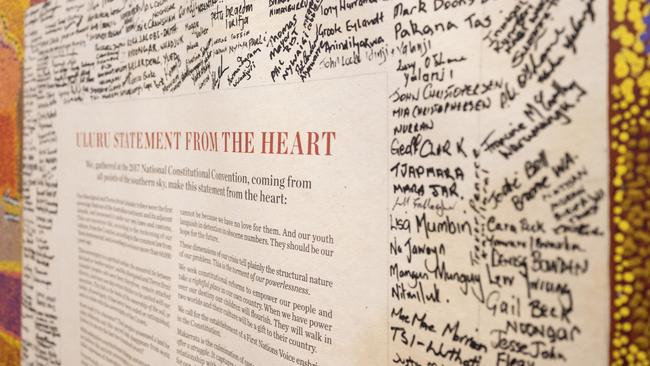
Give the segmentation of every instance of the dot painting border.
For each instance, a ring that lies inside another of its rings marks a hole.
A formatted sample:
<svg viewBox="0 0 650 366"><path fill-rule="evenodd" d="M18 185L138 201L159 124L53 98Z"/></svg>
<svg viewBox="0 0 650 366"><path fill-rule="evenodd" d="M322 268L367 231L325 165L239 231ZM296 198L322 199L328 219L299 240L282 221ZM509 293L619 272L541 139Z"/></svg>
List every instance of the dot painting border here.
<svg viewBox="0 0 650 366"><path fill-rule="evenodd" d="M610 128L611 247L611 331L610 362L612 366L630 365L650 366L650 104L650 56L646 43L650 10L650 0L612 0L610 7Z"/></svg>

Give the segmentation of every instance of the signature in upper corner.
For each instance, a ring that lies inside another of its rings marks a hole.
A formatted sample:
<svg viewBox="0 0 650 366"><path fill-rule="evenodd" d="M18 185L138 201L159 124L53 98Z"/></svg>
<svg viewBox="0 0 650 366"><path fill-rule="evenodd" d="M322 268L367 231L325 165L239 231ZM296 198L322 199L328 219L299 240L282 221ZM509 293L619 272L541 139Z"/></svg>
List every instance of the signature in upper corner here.
<svg viewBox="0 0 650 366"><path fill-rule="evenodd" d="M212 89L220 89L221 84L221 80L225 73L230 67L231 66L228 66L224 67L223 62L223 55L220 55L220 63L217 69L217 70L212 73Z"/></svg>

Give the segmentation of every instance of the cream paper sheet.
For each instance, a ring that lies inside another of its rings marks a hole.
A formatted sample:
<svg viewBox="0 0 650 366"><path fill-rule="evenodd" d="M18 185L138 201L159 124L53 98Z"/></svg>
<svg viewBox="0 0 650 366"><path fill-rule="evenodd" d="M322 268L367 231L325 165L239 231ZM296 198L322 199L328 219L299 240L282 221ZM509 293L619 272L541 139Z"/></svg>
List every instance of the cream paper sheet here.
<svg viewBox="0 0 650 366"><path fill-rule="evenodd" d="M25 190L23 356L24 365L428 365L606 365L609 336L609 268L607 102L607 2L603 0L381 1L372 0L160 1L53 1L31 8L26 19L24 174Z"/></svg>

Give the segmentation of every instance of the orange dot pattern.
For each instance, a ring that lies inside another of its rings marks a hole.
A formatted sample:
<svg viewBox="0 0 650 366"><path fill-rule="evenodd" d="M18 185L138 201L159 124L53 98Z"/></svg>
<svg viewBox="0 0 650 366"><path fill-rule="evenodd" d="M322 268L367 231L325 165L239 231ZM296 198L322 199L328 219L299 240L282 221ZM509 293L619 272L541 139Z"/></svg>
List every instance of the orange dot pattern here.
<svg viewBox="0 0 650 366"><path fill-rule="evenodd" d="M612 222L612 320L611 365L650 366L650 100L650 56L646 51L642 36L647 30L645 19L650 13L650 2L643 0L613 0L612 5L610 37L611 72L610 121L611 182L612 194L611 200Z"/></svg>
<svg viewBox="0 0 650 366"><path fill-rule="evenodd" d="M21 207L6 202L1 198L6 194L15 200L20 198L20 157L19 98L21 91L21 67L23 58L24 14L30 4L30 0L0 0L0 225L5 215L20 216ZM20 237L0 232L0 366L20 366L20 337L16 332L20 311L20 281L16 279L21 269L20 262L13 259L9 260L2 250L6 249L10 252L15 252L12 248L20 247ZM13 288L19 291L9 291Z"/></svg>

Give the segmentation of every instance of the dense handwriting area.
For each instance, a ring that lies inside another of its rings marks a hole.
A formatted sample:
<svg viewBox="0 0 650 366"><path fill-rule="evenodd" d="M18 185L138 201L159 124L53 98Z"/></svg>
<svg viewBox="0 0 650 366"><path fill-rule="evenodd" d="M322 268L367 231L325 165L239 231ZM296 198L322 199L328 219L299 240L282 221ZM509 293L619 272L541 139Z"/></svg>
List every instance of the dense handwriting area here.
<svg viewBox="0 0 650 366"><path fill-rule="evenodd" d="M594 32L607 19L603 2L520 1L436 2L406 6L395 4L393 14L394 33L391 40L402 51L395 58L390 100L392 201L390 251L391 300L390 333L393 344L390 362L401 365L543 365L584 363L585 352L594 352L594 362L605 363L607 280L606 170L589 159L606 161L603 110L599 120L584 109L603 102L604 81L593 83L593 75L604 71L604 60L594 62L591 79L576 69L585 66L583 52L591 53L595 45L604 45L604 36ZM592 142L570 136L579 131L592 134Z"/></svg>
<svg viewBox="0 0 650 366"><path fill-rule="evenodd" d="M605 363L608 332L607 258L608 254L605 92L607 3L603 0L424 0L392 1L364 0L172 1L51 1L30 10L26 20L25 109L25 263L24 358L28 365L59 364L60 325L57 319L57 300L48 273L56 263L47 237L57 223L57 136L53 124L64 105L183 95L254 86L340 78L357 74L380 73L387 74L386 120L376 124L389 131L387 150L367 152L389 156L388 237L381 247L387 261L389 307L385 319L389 337L387 365L552 365ZM190 315L189 302L178 311ZM87 260L93 253L80 253Z"/></svg>

